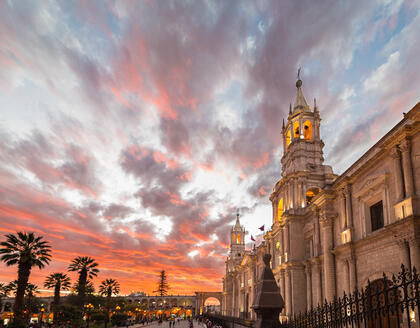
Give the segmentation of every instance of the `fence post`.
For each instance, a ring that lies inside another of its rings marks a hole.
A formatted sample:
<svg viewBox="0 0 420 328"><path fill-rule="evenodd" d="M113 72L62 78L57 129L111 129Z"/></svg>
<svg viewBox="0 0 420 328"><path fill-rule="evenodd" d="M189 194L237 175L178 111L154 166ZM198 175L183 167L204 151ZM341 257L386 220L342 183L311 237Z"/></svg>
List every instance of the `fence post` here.
<svg viewBox="0 0 420 328"><path fill-rule="evenodd" d="M284 302L282 297L280 294L280 290L276 282L270 266L271 254L264 254L263 259L265 266L260 277L252 307L255 311L257 315L257 319L255 328L261 328L274 327L279 324L279 314L284 307Z"/></svg>

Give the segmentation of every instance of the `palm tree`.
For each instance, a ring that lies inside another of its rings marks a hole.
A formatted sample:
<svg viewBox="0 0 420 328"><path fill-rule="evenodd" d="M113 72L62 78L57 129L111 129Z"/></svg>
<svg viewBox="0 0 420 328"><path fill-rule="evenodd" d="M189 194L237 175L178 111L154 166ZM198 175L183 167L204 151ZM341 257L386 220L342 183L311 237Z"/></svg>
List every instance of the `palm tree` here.
<svg viewBox="0 0 420 328"><path fill-rule="evenodd" d="M38 286L34 285L35 284L28 283L25 292L27 300L27 319L29 319L31 315L32 307L32 301L34 297L34 294L38 293Z"/></svg>
<svg viewBox="0 0 420 328"><path fill-rule="evenodd" d="M102 281L100 286L99 287L99 293L104 296L105 296L109 299L113 296L111 295L116 295L118 294L120 290L120 286L118 282L114 279L107 279L103 281Z"/></svg>
<svg viewBox="0 0 420 328"><path fill-rule="evenodd" d="M10 289L9 289L8 285L4 284L5 283L0 283L0 310L2 307L2 299L8 297L9 293L10 293Z"/></svg>
<svg viewBox="0 0 420 328"><path fill-rule="evenodd" d="M32 302L34 295L35 294L39 292L38 290L38 286L34 284L28 282L26 286L25 292L24 294L26 297L26 299L27 319L29 319L31 311L32 306ZM15 280L11 282L5 287L9 290L8 291L12 292L16 295L17 295L18 285L18 280Z"/></svg>
<svg viewBox="0 0 420 328"><path fill-rule="evenodd" d="M63 290L68 290L70 287L70 279L67 274L63 273L51 273L46 279L44 283L44 287L49 288L54 288L54 304L57 305L60 303L60 291Z"/></svg>
<svg viewBox="0 0 420 328"><path fill-rule="evenodd" d="M76 257L68 267L69 271L75 271L79 273L78 284L77 290L79 295L83 298L86 294L86 290L87 284L88 279L93 279L94 275L95 277L99 271L96 267L99 265L95 261L95 260L90 257Z"/></svg>
<svg viewBox="0 0 420 328"><path fill-rule="evenodd" d="M120 290L120 286L118 282L114 279L107 279L103 281L102 281L100 286L99 287L99 292L102 296L106 296L107 298L107 304L106 308L107 310L105 326L106 327L109 320L109 311L111 300L112 295L116 295L118 294Z"/></svg>
<svg viewBox="0 0 420 328"><path fill-rule="evenodd" d="M17 234L6 234L6 241L0 243L0 247L1 261L5 262L7 266L18 265L18 275L15 302L13 308L15 315L15 320L18 325L23 323L24 319L23 315L24 299L25 292L32 267L37 266L40 270L51 261L51 247L49 246L47 241L44 241L42 236L37 236L33 233L17 232Z"/></svg>
<svg viewBox="0 0 420 328"><path fill-rule="evenodd" d="M7 285L3 283L0 283L0 299L4 297L8 297L9 293L10 293L10 289L8 283Z"/></svg>
<svg viewBox="0 0 420 328"><path fill-rule="evenodd" d="M31 297L32 296L36 293L38 293L38 286L28 282L26 286L24 295L27 296ZM7 292L12 292L16 295L17 295L18 285L18 280L14 280L4 287L9 291Z"/></svg>
<svg viewBox="0 0 420 328"><path fill-rule="evenodd" d="M94 293L95 292L95 288L93 282L89 280L87 280L85 290L85 295L90 295ZM76 282L71 288L72 292L74 293L78 293L79 287L78 283Z"/></svg>

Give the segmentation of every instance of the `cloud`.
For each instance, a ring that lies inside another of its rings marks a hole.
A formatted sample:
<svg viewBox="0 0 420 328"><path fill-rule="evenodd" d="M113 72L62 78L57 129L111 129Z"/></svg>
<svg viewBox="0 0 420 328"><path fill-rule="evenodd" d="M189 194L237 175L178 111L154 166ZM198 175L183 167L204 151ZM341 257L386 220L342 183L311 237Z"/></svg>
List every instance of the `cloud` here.
<svg viewBox="0 0 420 328"><path fill-rule="evenodd" d="M52 242L55 260L47 270L33 272L34 282L41 282L46 274L54 270L65 270L70 260L79 255L91 255L100 263L100 279L114 277L120 280L124 292L134 289L152 292L158 270L166 268L175 292L192 292L199 289L220 290L231 225L239 207L242 222L250 230L271 222L269 194L281 175L281 124L296 93L294 85L297 68L302 67L303 88L307 100L317 98L323 121L321 127L327 161L340 173L401 118L401 114L417 102L419 83L417 67L419 17L416 2L379 3L365 1L343 2L325 1L275 2L178 1L162 2L88 2L36 3L23 1L18 3L2 2L0 6L0 234L19 230L34 231ZM0 275L0 281L14 276L9 272Z"/></svg>

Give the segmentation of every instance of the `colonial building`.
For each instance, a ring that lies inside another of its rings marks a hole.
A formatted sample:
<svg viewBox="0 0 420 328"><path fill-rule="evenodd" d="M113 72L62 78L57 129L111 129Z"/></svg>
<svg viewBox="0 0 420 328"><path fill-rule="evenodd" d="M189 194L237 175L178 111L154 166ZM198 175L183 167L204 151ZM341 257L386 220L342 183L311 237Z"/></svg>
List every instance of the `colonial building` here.
<svg viewBox="0 0 420 328"><path fill-rule="evenodd" d="M224 297L222 312L227 315L255 318L251 308L258 278L262 268L262 254L268 252L273 256L271 265L285 302L285 308L282 314L286 316L292 315L349 292L366 286L368 279L372 282L381 277L384 271L389 276L399 271L401 265L420 268L420 207L419 203L420 183L420 103L404 115L403 119L340 176L335 175L331 167L324 164L323 151L324 144L320 136L320 113L315 101L312 109L307 103L302 91L302 80L296 82L297 92L294 105L290 107L288 118L282 129L283 149L281 178L274 186L270 199L273 208L272 227L264 236L264 242L254 250L237 252L236 229L240 226L238 218L232 234L231 250L227 260L223 291Z"/></svg>
<svg viewBox="0 0 420 328"><path fill-rule="evenodd" d="M123 308L128 305L129 310L124 310L130 317L134 319L138 317L143 318L143 317L150 318L162 317L167 318L171 316L176 317L190 317L198 314L204 307L205 299L209 297L218 297L218 293L202 293L198 292L194 295L180 295L152 296L148 296L144 293L134 293L127 296L118 297L116 304ZM37 297L40 307L40 313L33 313L31 316L31 322L38 321L42 317L42 322L49 322L53 319L52 308L54 297ZM5 297L0 299L0 324L7 324L10 319L13 315L12 309L15 301L15 297ZM66 301L66 296L62 296L61 299L64 304ZM202 303L199 304L201 308L197 308L198 302L198 297Z"/></svg>

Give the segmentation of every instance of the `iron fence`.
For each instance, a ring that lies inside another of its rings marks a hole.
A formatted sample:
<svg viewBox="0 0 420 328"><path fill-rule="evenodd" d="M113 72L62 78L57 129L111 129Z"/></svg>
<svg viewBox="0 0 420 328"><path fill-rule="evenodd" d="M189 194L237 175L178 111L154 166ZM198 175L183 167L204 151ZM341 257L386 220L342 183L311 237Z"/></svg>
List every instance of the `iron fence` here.
<svg viewBox="0 0 420 328"><path fill-rule="evenodd" d="M366 287L360 290L356 290L349 295L344 294L342 298L337 298L330 302L326 302L308 311L294 316L286 323L277 323L275 328L307 328L311 327L324 328L394 328L406 327L410 328L419 327L420 300L419 275L415 267L410 271L401 264L401 272L388 278L384 272L382 278L368 283ZM254 321L218 315L208 315L207 318L212 322L225 328L238 327L254 327Z"/></svg>
<svg viewBox="0 0 420 328"><path fill-rule="evenodd" d="M245 327L243 328L253 327L253 321L235 317L226 316L218 314L203 314L203 318L208 320L211 322L211 326L220 326L224 328L240 328Z"/></svg>
<svg viewBox="0 0 420 328"><path fill-rule="evenodd" d="M419 275L415 267L411 270L407 270L402 264L401 271L398 275L394 275L389 279L384 272L382 278L368 283L366 287L360 291L356 290L349 295L344 294L342 298L334 299L332 302L321 305L306 312L293 317L288 324L288 328L325 327L365 327L380 328L403 327L419 327L418 320L420 299L419 292Z"/></svg>

